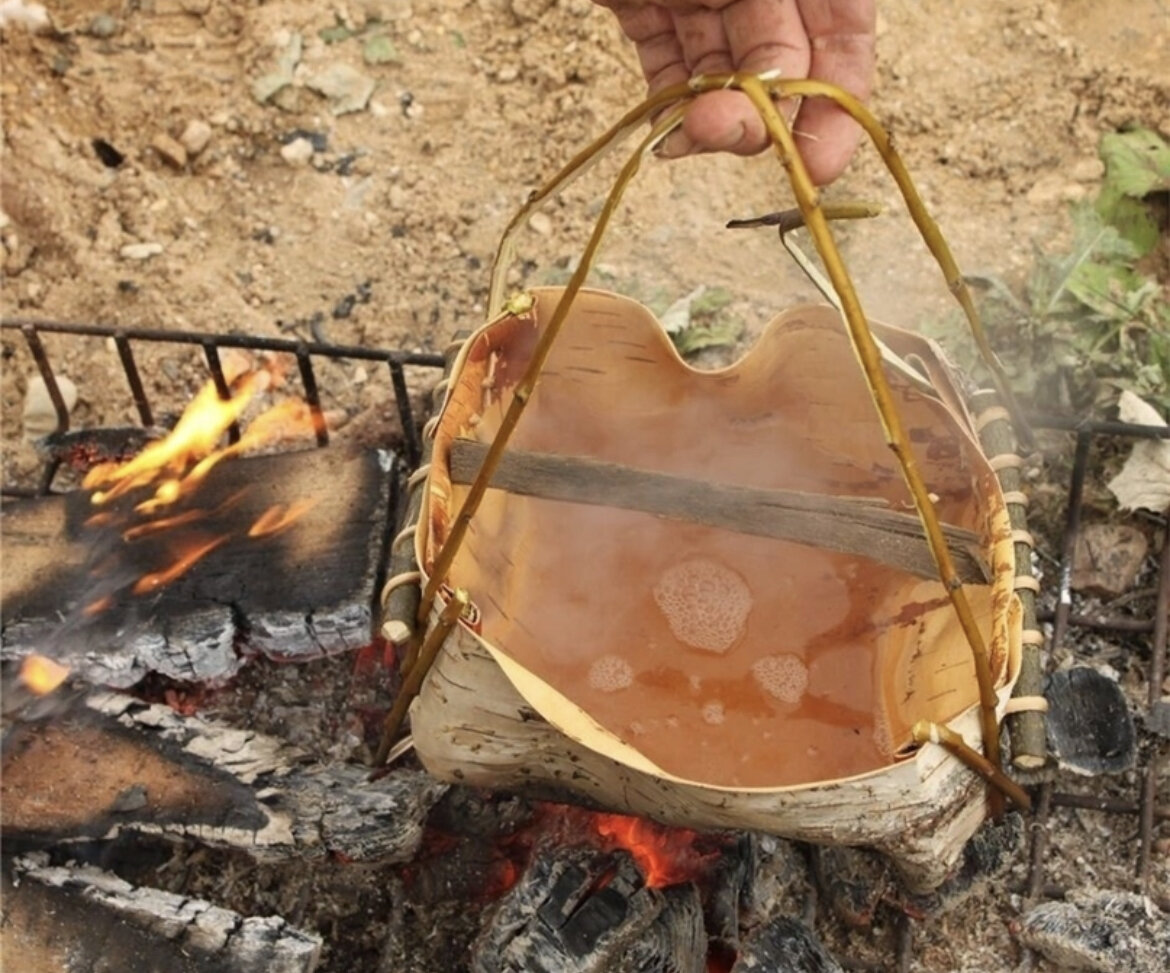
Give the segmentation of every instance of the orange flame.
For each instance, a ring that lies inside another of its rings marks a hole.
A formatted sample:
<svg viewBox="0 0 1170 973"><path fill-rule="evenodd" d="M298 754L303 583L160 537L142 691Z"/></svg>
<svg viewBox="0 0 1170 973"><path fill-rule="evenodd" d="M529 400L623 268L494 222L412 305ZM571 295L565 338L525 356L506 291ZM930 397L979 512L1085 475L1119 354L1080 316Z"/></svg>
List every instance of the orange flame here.
<svg viewBox="0 0 1170 973"><path fill-rule="evenodd" d="M238 421L257 395L281 383L282 377L276 360L270 360L255 368L245 355L234 355L225 360L231 395L222 400L213 381L209 381L197 394L167 438L152 443L132 459L121 464L107 463L95 466L84 479L83 486L93 491L92 504L101 506L136 489L154 485L154 496L136 505L136 512L148 515L165 508L191 493L220 461L270 442L314 433L313 415L307 404L297 399L280 402L251 420L238 443L225 447L218 446L227 431Z"/></svg>
<svg viewBox="0 0 1170 973"><path fill-rule="evenodd" d="M271 443L314 434L319 419L304 401L290 399L277 403L243 424L242 419L257 396L283 384L283 364L279 357L268 358L257 365L251 355L229 349L221 353L222 373L231 394L222 400L214 382L208 381L184 411L171 433L126 462L96 465L85 478L82 486L91 491L91 504L100 507L136 491L152 491L146 499L136 499L132 512L118 507L97 511L85 523L90 528L117 528L126 544L201 523L211 523L240 502L249 488L238 490L212 510L181 503L191 496L217 464L226 459ZM140 576L130 589L134 595L150 594L173 582L233 536L226 532L209 540L210 530L192 538L170 541L169 549L181 552L170 565ZM273 507L259 517L248 532L248 537L259 538L285 530L313 507L316 501L302 501ZM87 617L103 611L115 601L112 595L96 596L82 611ZM245 428L235 444L221 445L227 432L238 422Z"/></svg>
<svg viewBox="0 0 1170 973"><path fill-rule="evenodd" d="M143 575L131 589L135 595L154 592L178 579L198 561L217 548L228 539L230 535L223 535L195 547L181 556L169 567L161 571Z"/></svg>
<svg viewBox="0 0 1170 973"><path fill-rule="evenodd" d="M318 503L319 499L299 500L289 505L277 504L265 511L254 523L248 531L248 537L255 538L273 535L286 529L294 523Z"/></svg>
<svg viewBox="0 0 1170 973"><path fill-rule="evenodd" d="M53 660L33 653L23 660L20 672L20 678L27 688L37 695L45 695L52 692L62 684L69 674L69 669Z"/></svg>
<svg viewBox="0 0 1170 973"><path fill-rule="evenodd" d="M615 814L600 813L594 817L595 826L599 834L617 846L628 850L639 866L649 887L661 888L694 878L709 862L712 856L698 851L694 845L696 833L687 829L667 827L646 819Z"/></svg>

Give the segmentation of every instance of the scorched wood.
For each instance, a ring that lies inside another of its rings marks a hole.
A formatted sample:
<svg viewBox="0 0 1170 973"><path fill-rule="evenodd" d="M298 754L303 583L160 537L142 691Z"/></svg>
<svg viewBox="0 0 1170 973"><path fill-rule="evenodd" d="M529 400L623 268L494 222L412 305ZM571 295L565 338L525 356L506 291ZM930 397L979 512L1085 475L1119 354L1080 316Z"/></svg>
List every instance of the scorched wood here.
<svg viewBox="0 0 1170 973"><path fill-rule="evenodd" d="M505 897L474 947L472 966L474 973L701 973L706 969L707 944L698 892L691 882L661 890L647 887L632 859L625 852L603 853L587 846L545 846L538 850L523 877Z"/></svg>
<svg viewBox="0 0 1170 973"><path fill-rule="evenodd" d="M256 858L281 859L296 855L335 853L351 860L391 863L412 859L421 843L424 818L446 787L418 771L400 770L371 783L364 766L307 764L301 751L274 738L175 713L165 706L144 704L116 693L94 693L79 710L47 721L14 725L5 736L0 811L4 838L10 847L38 847L73 839L106 838L127 830L198 839L206 843L243 849Z"/></svg>
<svg viewBox="0 0 1170 973"><path fill-rule="evenodd" d="M134 531L154 524L123 510L117 518L98 518L87 491L5 505L0 520L6 562L1 582L4 654L8 659L34 650L81 668L89 680L126 688L151 671L184 681L227 679L239 669L238 644L276 658L303 658L359 647L370 640L372 595L383 550L395 475L393 457L382 451L355 453L332 448L226 461L215 467L195 494L167 516L193 514L191 518L165 530ZM248 537L264 512L305 504L309 509L279 533ZM142 582L167 570L181 553L211 545L211 549L184 574L169 583Z"/></svg>
<svg viewBox="0 0 1170 973"><path fill-rule="evenodd" d="M111 874L92 868L43 866L21 859L11 871L6 867L0 936L7 967L27 973L94 973L111 970L180 973L309 973L316 968L322 944L319 937L294 927L278 917L246 917L204 901L149 888L137 888Z"/></svg>

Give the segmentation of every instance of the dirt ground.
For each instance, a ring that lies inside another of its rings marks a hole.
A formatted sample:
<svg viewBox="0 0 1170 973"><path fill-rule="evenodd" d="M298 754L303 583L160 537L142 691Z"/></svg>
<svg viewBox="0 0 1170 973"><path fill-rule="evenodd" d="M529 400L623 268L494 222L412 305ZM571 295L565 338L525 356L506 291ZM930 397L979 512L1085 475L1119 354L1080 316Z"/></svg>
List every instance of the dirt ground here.
<svg viewBox="0 0 1170 973"><path fill-rule="evenodd" d="M609 14L586 0L252 0L45 0L56 31L33 36L9 25L0 37L3 150L0 162L3 314L154 328L318 338L344 344L440 350L452 332L481 323L494 247L507 220L530 191L642 96L636 61ZM1041 248L1067 232L1067 204L1092 193L1103 171L1095 150L1101 134L1137 122L1170 133L1170 9L1164 0L948 3L943 0L881 0L876 114L894 131L899 148L964 270L1018 279ZM705 158L646 164L603 255L603 278L641 295L682 296L700 284L727 286L736 296L736 310L755 327L792 301L814 296L768 233L725 232L723 222L791 205L774 159ZM877 200L889 215L844 233L845 251L870 316L911 327L951 320L949 298L875 153L864 149L828 198ZM1000 903L978 896L933 926L915 969L1013 969L1016 957ZM527 235L513 281L548 279L575 260L600 204L609 164L556 198ZM78 385L77 425L120 425L136 418L112 348L102 342L47 341L54 366ZM35 371L24 345L4 337L2 389L5 473L21 475L33 462L19 425L27 380ZM194 352L168 351L146 361L149 392L180 405L202 379ZM383 406L359 365L331 372L323 387L327 408L357 390L355 411ZM1054 881L1075 880L1078 851L1057 848ZM1084 844L1101 843L1099 816L1078 823ZM337 114L355 88L361 108ZM1108 861L1089 880L1109 885ZM273 91L283 58L286 85Z"/></svg>

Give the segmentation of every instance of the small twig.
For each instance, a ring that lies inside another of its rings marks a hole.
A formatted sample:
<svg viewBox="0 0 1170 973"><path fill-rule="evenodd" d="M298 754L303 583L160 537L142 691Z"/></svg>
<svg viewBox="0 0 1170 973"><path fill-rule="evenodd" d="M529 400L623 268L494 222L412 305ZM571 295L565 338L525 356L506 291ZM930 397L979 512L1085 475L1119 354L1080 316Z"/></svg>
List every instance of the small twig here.
<svg viewBox="0 0 1170 973"><path fill-rule="evenodd" d="M441 614L439 618L424 640L418 654L417 660L408 673L389 713L384 722L382 738L373 761L375 768L385 764L391 753L393 744L411 703L417 695L424 679L430 670L446 638L470 602L467 591L457 589Z"/></svg>
<svg viewBox="0 0 1170 973"><path fill-rule="evenodd" d="M922 744L930 742L941 746L990 783L996 790L1005 795L1024 811L1029 811L1033 803L1026 791L983 755L966 744L961 735L946 726L923 720L916 722L912 729L912 736L916 743Z"/></svg>

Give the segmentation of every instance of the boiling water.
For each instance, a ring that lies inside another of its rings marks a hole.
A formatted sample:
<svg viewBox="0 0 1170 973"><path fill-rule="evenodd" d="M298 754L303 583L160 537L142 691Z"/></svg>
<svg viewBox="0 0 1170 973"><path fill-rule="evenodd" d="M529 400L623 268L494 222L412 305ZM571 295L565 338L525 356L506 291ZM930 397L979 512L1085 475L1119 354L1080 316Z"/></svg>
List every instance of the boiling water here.
<svg viewBox="0 0 1170 973"><path fill-rule="evenodd" d="M490 536L473 536L470 544L477 570L458 569L472 591L495 587L495 594L477 601L484 614L483 635L587 711L597 721L673 776L727 786L779 786L848 776L888 764L913 713L889 715L877 672L879 653L912 637L920 618L905 611L905 575L854 557L699 526L670 523L636 512L528 500L523 514L531 526L554 530L559 543L503 556Z"/></svg>

